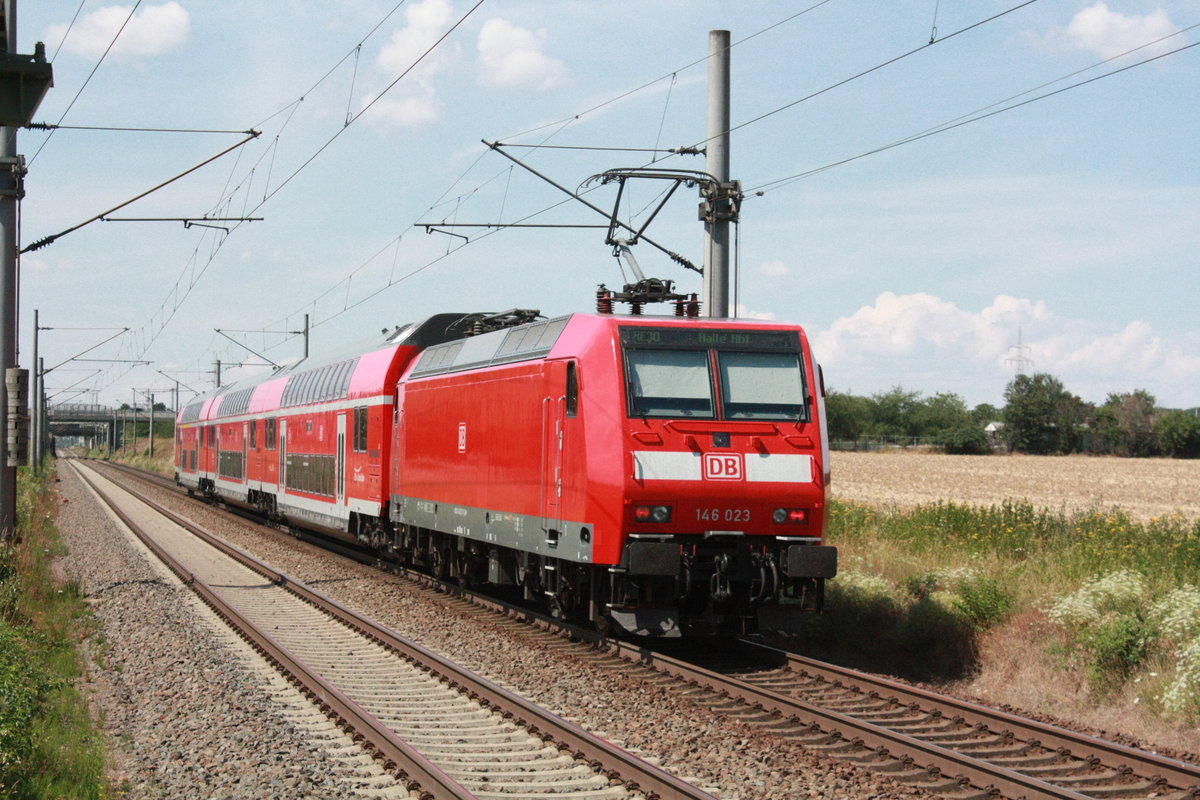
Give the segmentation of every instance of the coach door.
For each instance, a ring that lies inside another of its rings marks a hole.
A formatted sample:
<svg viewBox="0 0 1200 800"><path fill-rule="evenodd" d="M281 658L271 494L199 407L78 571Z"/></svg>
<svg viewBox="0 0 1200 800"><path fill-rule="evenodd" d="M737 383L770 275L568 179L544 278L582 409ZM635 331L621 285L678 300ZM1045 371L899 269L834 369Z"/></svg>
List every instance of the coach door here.
<svg viewBox="0 0 1200 800"><path fill-rule="evenodd" d="M346 455L346 413L338 413L337 418L337 446L335 460L335 479L336 503L339 507L345 505L345 477Z"/></svg>
<svg viewBox="0 0 1200 800"><path fill-rule="evenodd" d="M561 505L563 482L563 462L565 397L560 393L566 379L566 364L562 362L547 362L546 367L547 387L551 389L548 396L544 397L543 402L540 503L543 529L546 535L546 543L551 547L557 547L562 531L562 512Z"/></svg>
<svg viewBox="0 0 1200 800"><path fill-rule="evenodd" d="M286 419L280 418L278 422L278 449L279 457L278 480L278 491L280 495L286 493L286 468L287 464L286 455L287 448L286 445L287 437L286 433L287 425Z"/></svg>

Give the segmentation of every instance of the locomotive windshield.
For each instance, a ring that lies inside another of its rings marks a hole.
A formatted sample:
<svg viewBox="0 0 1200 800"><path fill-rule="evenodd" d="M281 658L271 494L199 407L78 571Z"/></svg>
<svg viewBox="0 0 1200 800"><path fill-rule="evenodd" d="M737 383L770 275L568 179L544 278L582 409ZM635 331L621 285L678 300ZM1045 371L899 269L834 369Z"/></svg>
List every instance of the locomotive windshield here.
<svg viewBox="0 0 1200 800"><path fill-rule="evenodd" d="M708 352L696 350L633 350L626 353L631 400L631 414L637 416L695 417L710 418L714 416L714 402Z"/></svg>
<svg viewBox="0 0 1200 800"><path fill-rule="evenodd" d="M709 419L807 421L806 389L798 335L791 331L745 331L638 327L621 328L627 384L628 412L630 416Z"/></svg>

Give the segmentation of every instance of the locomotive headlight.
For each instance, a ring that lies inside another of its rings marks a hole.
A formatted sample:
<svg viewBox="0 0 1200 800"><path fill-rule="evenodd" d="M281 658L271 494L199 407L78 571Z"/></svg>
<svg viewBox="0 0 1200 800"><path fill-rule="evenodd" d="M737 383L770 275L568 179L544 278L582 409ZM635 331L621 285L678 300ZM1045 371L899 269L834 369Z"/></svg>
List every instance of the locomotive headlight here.
<svg viewBox="0 0 1200 800"><path fill-rule="evenodd" d="M778 508L774 510L773 519L776 524L804 524L808 522L809 516L808 509L798 508Z"/></svg>
<svg viewBox="0 0 1200 800"><path fill-rule="evenodd" d="M656 506L636 506L634 510L634 517L637 522L652 523L669 523L672 518L672 508L669 506L658 505Z"/></svg>

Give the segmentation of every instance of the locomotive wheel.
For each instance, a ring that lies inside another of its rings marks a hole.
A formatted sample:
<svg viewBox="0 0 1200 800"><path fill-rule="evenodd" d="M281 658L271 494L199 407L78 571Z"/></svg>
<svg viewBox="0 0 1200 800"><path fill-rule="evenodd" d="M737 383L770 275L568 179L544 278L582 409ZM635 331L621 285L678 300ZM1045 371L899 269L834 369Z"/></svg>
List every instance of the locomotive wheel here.
<svg viewBox="0 0 1200 800"><path fill-rule="evenodd" d="M474 585L475 581L471 571L472 564L470 554L465 552L456 553L455 560L455 567L456 581L461 588L468 589Z"/></svg>
<svg viewBox="0 0 1200 800"><path fill-rule="evenodd" d="M443 552L438 547L432 547L429 552L428 561L430 573L439 580L445 580L449 571L449 564Z"/></svg>

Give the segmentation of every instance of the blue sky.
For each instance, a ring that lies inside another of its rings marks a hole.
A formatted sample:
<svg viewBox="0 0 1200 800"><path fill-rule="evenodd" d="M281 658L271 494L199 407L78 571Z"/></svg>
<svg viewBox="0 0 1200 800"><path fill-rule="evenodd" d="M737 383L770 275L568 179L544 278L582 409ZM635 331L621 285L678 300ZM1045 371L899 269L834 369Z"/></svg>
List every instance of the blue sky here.
<svg viewBox="0 0 1200 800"><path fill-rule="evenodd" d="M41 353L51 368L124 328L131 330L83 356L115 362L67 362L46 377L53 401L128 402L136 390L167 391L169 374L195 390L211 389L213 361L222 359L226 381L263 363L295 361L304 313L313 320L311 351L335 350L384 328L439 312L535 307L548 316L592 308L596 284L621 285L621 271L597 229L454 229L468 241L421 228L427 222L593 224L604 220L480 143L503 140L511 154L572 190L605 169L647 165L649 152L538 147L671 148L704 139L708 30L732 31L732 173L749 191L739 227L738 314L805 324L832 388L866 395L898 386L1000 405L1019 337L1033 370L1051 372L1087 401L1143 387L1169 407L1200 406L1200 161L1197 157L1199 47L1200 13L1194 3L1147 0L812 2L525 2L442 0L247 3L143 0L138 6L43 0L20 6L20 51L44 40L56 78L35 119L65 126L218 130L227 133L167 133L91 130L21 131L17 145L30 167L22 209L22 246L68 229L202 162L258 130L261 136L111 217L260 216L262 221L185 228L181 222L97 221L21 258L21 362L28 364L33 308L42 314ZM702 242L694 190L681 190L646 231L653 239L701 264ZM644 271L699 292L700 278L643 245L635 250ZM643 221L661 185L631 185L621 216ZM703 159L676 155L656 162L662 168L703 169ZM966 117L1000 112L896 147L886 147ZM608 208L616 192L600 187L588 199Z"/></svg>

